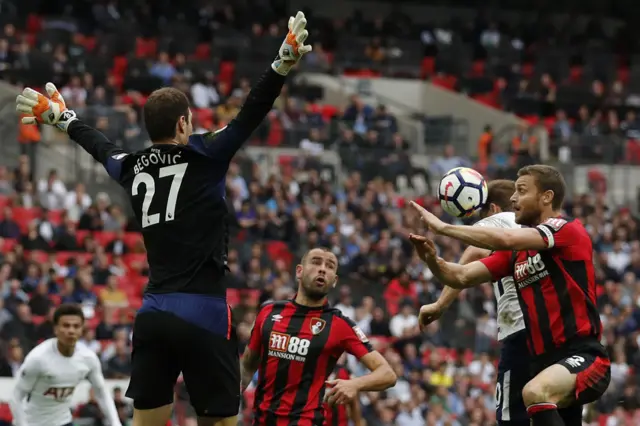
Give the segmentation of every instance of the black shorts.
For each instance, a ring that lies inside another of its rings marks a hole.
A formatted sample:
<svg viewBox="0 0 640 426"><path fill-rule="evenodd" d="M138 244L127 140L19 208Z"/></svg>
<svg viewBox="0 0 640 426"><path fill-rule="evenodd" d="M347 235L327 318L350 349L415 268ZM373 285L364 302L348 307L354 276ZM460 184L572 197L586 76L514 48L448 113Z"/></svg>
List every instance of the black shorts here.
<svg viewBox="0 0 640 426"><path fill-rule="evenodd" d="M590 403L599 399L608 388L611 378L610 359L605 355L589 351L587 352L580 352L561 360L557 363L576 375L575 399L577 404L582 405Z"/></svg>
<svg viewBox="0 0 640 426"><path fill-rule="evenodd" d="M134 323L132 345L132 375L126 396L134 400L135 409L152 409L173 403L174 389L178 376L182 372L191 403L199 417L230 417L238 414L240 402L240 383L239 348L235 330L232 324L231 311L225 302L202 301L181 295L174 298L169 295L147 295Z"/></svg>
<svg viewBox="0 0 640 426"><path fill-rule="evenodd" d="M595 338L568 344L556 352L548 354L544 361L538 359L534 364L534 374L536 375L549 366L555 364L562 365L571 373L576 375L576 385L574 397L577 405L587 404L599 399L608 387L611 377L610 361L605 348Z"/></svg>

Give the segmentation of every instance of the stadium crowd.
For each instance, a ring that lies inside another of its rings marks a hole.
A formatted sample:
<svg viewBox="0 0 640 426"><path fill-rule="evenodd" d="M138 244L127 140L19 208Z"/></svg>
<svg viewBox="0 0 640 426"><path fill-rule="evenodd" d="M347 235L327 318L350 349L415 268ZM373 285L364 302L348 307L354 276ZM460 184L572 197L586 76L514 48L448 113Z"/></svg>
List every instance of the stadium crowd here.
<svg viewBox="0 0 640 426"><path fill-rule="evenodd" d="M433 426L477 426L491 423L495 416L495 390L497 350L494 296L489 286L464 292L447 313L423 333L418 330L416 312L420 305L435 301L441 288L413 253L406 236L417 220L394 184L397 172L411 169L406 142L397 131L396 119L381 106L364 105L356 98L340 113L341 120L331 122L304 94L286 89L253 142L277 146L283 138L306 154L286 164L276 176L241 153L230 169L227 184L235 234L229 255L229 297L244 350L259 303L292 297L295 286L292 266L309 247L328 245L340 259L340 285L331 297L335 305L358 323L393 366L400 380L387 393L362 395L363 414L369 425ZM33 161L22 155L14 169L0 167L1 235L0 300L1 377L13 377L29 349L52 334L51 310L59 301L81 303L89 322L82 342L100 354L107 378L126 378L130 370L130 335L132 319L140 303L146 272L144 249L125 213L126 209L112 202L108 193L88 194L82 183L60 181L55 170L45 177L33 176ZM626 208L606 205L603 194L576 195L566 206L567 213L580 218L590 229L598 255L599 307L605 328L604 339L612 355L612 383L605 397L587 410L585 421L615 426L640 423L640 384L636 373L640 365L640 228L636 213ZM48 47L55 58L53 75L69 105L128 149L140 149L147 141L139 121L144 96L135 90L125 91L114 76L85 71L83 38L77 36L69 43ZM175 48L170 58L160 50L149 68L149 75L186 90L198 112L194 116L196 131L221 127L235 115L250 86L249 77L227 81L209 71L202 74ZM29 56L36 48L18 36L15 25L7 24L0 39L0 68L6 78L18 83L15 71L31 70L37 57ZM322 151L336 146L349 173L346 181L338 183L322 174ZM436 177L452 167L472 164L471 159L457 156L448 147L446 155L433 161L429 169L414 172ZM553 125L560 139L573 132L594 132L594 125L586 118L569 129L560 111ZM94 8L94 19L106 27L119 21L121 12L112 3ZM513 164L488 154L489 173L503 177L513 176ZM442 238L438 242L445 260L458 260L463 248L456 242ZM332 57L319 46L307 59L313 67L330 70ZM203 8L204 23L234 21L233 8L218 12ZM184 387L176 388L177 417L193 417ZM94 401L77 408L76 417L100 421L101 414ZM41 135L21 133L24 152L29 154ZM131 416L131 408L116 391L116 400L123 421ZM371 60L384 58L384 49L374 43L366 49ZM628 117L624 129L629 139L637 127L635 117ZM270 25L254 25L251 30L256 35L273 31ZM202 24L199 37L207 39L212 26ZM376 25L362 27L363 34L377 35ZM419 200L437 209L434 199L426 195ZM244 414L248 416L252 394L248 391ZM361 367L349 361L353 374L361 374ZM327 48L335 47L335 40L323 40Z"/></svg>

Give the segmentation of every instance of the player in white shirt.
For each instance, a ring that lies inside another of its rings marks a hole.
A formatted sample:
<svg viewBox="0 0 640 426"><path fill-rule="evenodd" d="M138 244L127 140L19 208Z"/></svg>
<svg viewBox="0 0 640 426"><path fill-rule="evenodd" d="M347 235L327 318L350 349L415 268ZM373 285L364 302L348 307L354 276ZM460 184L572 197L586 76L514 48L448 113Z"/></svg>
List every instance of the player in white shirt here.
<svg viewBox="0 0 640 426"><path fill-rule="evenodd" d="M100 362L96 354L85 346L76 344L82 333L85 321L82 310L78 305L63 304L54 312L54 333L56 337L45 341L34 348L26 357L19 371L10 406L16 426L72 426L71 398L75 388L82 380L88 379L93 387L97 401L110 426L121 426L116 407L105 384Z"/></svg>
<svg viewBox="0 0 640 426"><path fill-rule="evenodd" d="M522 397L522 390L531 378L529 371L529 354L525 331L525 324L513 278L509 276L493 283L497 304L498 340L502 342L498 374L496 397L497 406L496 417L499 426L528 426L530 421ZM518 228L510 199L515 191L515 183L510 180L494 180L488 184L488 198L486 207L480 214L484 217L474 225L504 228ZM420 325L424 326L438 319L457 297L461 290L445 287L437 302L422 307L420 311ZM464 264L489 256L491 251L469 245L462 256L459 263Z"/></svg>

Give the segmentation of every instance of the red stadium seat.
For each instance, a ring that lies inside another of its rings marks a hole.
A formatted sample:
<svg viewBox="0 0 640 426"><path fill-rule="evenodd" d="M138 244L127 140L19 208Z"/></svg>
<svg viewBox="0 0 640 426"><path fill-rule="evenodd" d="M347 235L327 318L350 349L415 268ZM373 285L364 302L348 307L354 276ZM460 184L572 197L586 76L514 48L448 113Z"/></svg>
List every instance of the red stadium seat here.
<svg viewBox="0 0 640 426"><path fill-rule="evenodd" d="M132 309L139 310L142 305L142 298L140 297L136 297L134 298L130 298L129 300L129 304Z"/></svg>
<svg viewBox="0 0 640 426"><path fill-rule="evenodd" d="M128 276L120 282L125 286L130 288L134 288L140 295L144 290L149 281L148 277L142 276Z"/></svg>
<svg viewBox="0 0 640 426"><path fill-rule="evenodd" d="M574 66L570 68L570 73L569 78L570 82L576 84L581 82L583 74L583 68L580 66Z"/></svg>
<svg viewBox="0 0 640 426"><path fill-rule="evenodd" d="M12 207L14 219L20 228L21 232L26 233L28 224L38 217L40 213L40 209L38 208Z"/></svg>
<svg viewBox="0 0 640 426"><path fill-rule="evenodd" d="M85 36L82 43L86 50L90 52L94 50L96 46L97 42L96 37L89 36Z"/></svg>
<svg viewBox="0 0 640 426"><path fill-rule="evenodd" d="M51 222L55 225L60 225L62 222L62 218L64 211L62 210L52 210L48 211L48 217Z"/></svg>
<svg viewBox="0 0 640 426"><path fill-rule="evenodd" d="M338 112L338 108L336 106L332 105L323 105L321 109L321 114L323 118L326 122L329 122L333 117L337 116Z"/></svg>
<svg viewBox="0 0 640 426"><path fill-rule="evenodd" d="M13 420L12 414L9 405L6 403L0 403L0 421L6 422L8 424L12 424Z"/></svg>
<svg viewBox="0 0 640 426"><path fill-rule="evenodd" d="M433 57L426 57L422 59L421 68L421 79L425 79L429 77L433 74L435 73L435 58Z"/></svg>
<svg viewBox="0 0 640 426"><path fill-rule="evenodd" d="M26 31L31 34L35 34L41 31L42 27L42 18L38 15L33 13L28 15L26 25Z"/></svg>
<svg viewBox="0 0 640 426"><path fill-rule="evenodd" d="M138 243L142 241L142 237L140 233L134 232L128 232L124 234L123 240L126 246L130 248L134 248Z"/></svg>
<svg viewBox="0 0 640 426"><path fill-rule="evenodd" d="M83 244L86 237L90 235L91 235L91 231L85 230L77 230L76 233L76 240L79 245L81 245Z"/></svg>
<svg viewBox="0 0 640 426"><path fill-rule="evenodd" d="M96 241L96 243L102 247L106 247L110 242L114 240L116 236L116 232L104 231L99 231L101 232L96 232L93 234Z"/></svg>
<svg viewBox="0 0 640 426"><path fill-rule="evenodd" d="M1 251L4 253L11 251L15 246L17 244L17 240L13 239L4 239L3 242L3 244L1 248Z"/></svg>
<svg viewBox="0 0 640 426"><path fill-rule="evenodd" d="M25 252L26 258L32 261L39 263L46 263L49 257L47 253L43 251L36 250L34 251Z"/></svg>
<svg viewBox="0 0 640 426"><path fill-rule="evenodd" d="M6 206L10 205L11 201L9 197L5 196L0 196L0 210L4 209Z"/></svg>
<svg viewBox="0 0 640 426"><path fill-rule="evenodd" d="M125 255L124 254L123 259L125 263L128 267L132 267L133 264L145 262L146 258L146 253L130 253Z"/></svg>
<svg viewBox="0 0 640 426"><path fill-rule="evenodd" d="M257 306L259 302L261 294L261 290L255 289L244 289L240 291L240 295L241 299L246 299L249 304L253 306Z"/></svg>
<svg viewBox="0 0 640 426"><path fill-rule="evenodd" d="M240 301L240 293L238 289L230 288L228 289L227 290L227 302L231 307L235 307Z"/></svg>
<svg viewBox="0 0 640 426"><path fill-rule="evenodd" d="M204 60L209 58L211 54L211 47L210 43L200 43L196 48L194 56L197 59Z"/></svg>
<svg viewBox="0 0 640 426"><path fill-rule="evenodd" d="M112 73L117 76L122 77L123 77L127 69L128 65L128 61L127 57L123 56L116 56L113 60L113 64Z"/></svg>
<svg viewBox="0 0 640 426"><path fill-rule="evenodd" d="M475 77L479 77L484 76L485 72L485 69L486 65L484 60L477 60L473 62L471 69L471 76Z"/></svg>
<svg viewBox="0 0 640 426"><path fill-rule="evenodd" d="M56 262L61 265L67 265L69 259L76 257L79 254L75 252L62 251L58 251L60 252L56 252Z"/></svg>
<svg viewBox="0 0 640 426"><path fill-rule="evenodd" d="M453 90L457 82L457 78L453 76L447 75L435 75L430 81L433 85L449 90Z"/></svg>

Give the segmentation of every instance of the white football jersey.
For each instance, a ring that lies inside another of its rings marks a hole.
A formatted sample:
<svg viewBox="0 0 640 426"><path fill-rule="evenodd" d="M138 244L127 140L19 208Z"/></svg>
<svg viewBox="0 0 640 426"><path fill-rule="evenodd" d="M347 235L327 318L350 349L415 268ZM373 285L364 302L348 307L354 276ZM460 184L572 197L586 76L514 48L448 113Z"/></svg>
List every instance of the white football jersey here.
<svg viewBox="0 0 640 426"><path fill-rule="evenodd" d="M498 340L502 340L511 335L525 328L524 317L519 302L516 287L512 276L507 276L493 283L494 291L497 301ZM502 228L517 228L521 227L515 222L515 214L512 212L501 212L488 217L476 222L474 226L486 226Z"/></svg>
<svg viewBox="0 0 640 426"><path fill-rule="evenodd" d="M93 385L104 389L104 380L99 359L96 354L84 345L77 345L72 356L68 357L61 354L57 346L57 339L53 338L45 341L34 348L26 357L17 377L17 394L26 395L23 401L16 401L16 410L23 409L25 426L61 426L72 422L71 405L70 401L76 386L85 379L90 381ZM109 409L105 414L109 419L111 413Z"/></svg>

